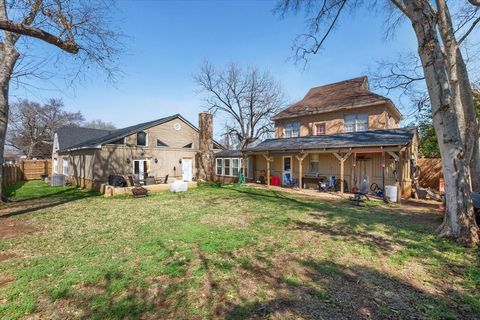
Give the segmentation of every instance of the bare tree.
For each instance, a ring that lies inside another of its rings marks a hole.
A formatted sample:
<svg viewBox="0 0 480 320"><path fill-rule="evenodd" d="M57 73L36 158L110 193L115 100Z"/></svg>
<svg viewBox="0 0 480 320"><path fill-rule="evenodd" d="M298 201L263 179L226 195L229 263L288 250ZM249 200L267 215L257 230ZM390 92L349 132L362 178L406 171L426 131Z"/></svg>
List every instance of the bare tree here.
<svg viewBox="0 0 480 320"><path fill-rule="evenodd" d="M207 94L205 100L206 107L214 114L218 112L226 114L230 122L226 126L225 131L229 137L234 136L238 144L238 149L244 149L260 140L274 131L270 118L280 110L284 102L284 96L280 86L268 72L261 72L255 67L244 70L232 63L220 70L216 69L206 61L195 79L203 91Z"/></svg>
<svg viewBox="0 0 480 320"><path fill-rule="evenodd" d="M17 65L28 52L24 43L31 41L39 41L57 48L62 52L77 57L70 63L80 65L79 72L89 65L98 67L111 75L115 68L114 59L118 51L118 33L110 29L109 24L113 6L110 0L0 0L0 29L4 31L0 36L0 163L3 163L3 153L8 122L9 108L9 87ZM69 64L64 64L61 68L66 68ZM2 176L0 171L0 181Z"/></svg>
<svg viewBox="0 0 480 320"><path fill-rule="evenodd" d="M15 148L20 151L29 159L34 157L39 158L50 158L52 151L54 134L56 130L62 126L77 126L83 121L83 117L80 112L68 112L64 110L64 105L62 101L58 99L50 99L46 104L42 105L36 102L25 100L21 100L12 104L10 111L10 124L7 133L7 144Z"/></svg>
<svg viewBox="0 0 480 320"><path fill-rule="evenodd" d="M111 122L105 122L99 119L95 119L93 120L87 121L83 123L82 124L83 127L95 129L110 130L115 130L117 129L115 125Z"/></svg>
<svg viewBox="0 0 480 320"><path fill-rule="evenodd" d="M472 32L480 20L477 14L480 3L476 0L470 0L470 14L466 14L461 25L456 29L446 0L389 0L388 16L394 27L403 20L409 20L418 41L418 53L429 96L434 127L438 137L446 185L446 194L447 208L444 221L438 231L440 235L455 238L458 242L470 245L480 243L479 228L475 221L471 195L471 166L480 166L480 154L478 154L478 123L476 119L469 76L460 46ZM296 55L300 60L305 59L308 55L317 53L340 20L341 15L349 13L347 9L353 10L366 2L354 0L282 0L276 9L283 14L290 12L298 13L302 11L307 13L309 24L307 32L297 40ZM380 6L377 1L369 1L368 6Z"/></svg>

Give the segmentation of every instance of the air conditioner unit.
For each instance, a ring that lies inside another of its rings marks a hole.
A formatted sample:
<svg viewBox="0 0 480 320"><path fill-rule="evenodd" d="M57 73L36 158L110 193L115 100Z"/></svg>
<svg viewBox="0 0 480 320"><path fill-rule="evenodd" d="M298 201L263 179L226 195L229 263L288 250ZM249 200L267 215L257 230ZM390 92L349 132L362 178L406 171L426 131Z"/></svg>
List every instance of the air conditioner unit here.
<svg viewBox="0 0 480 320"><path fill-rule="evenodd" d="M66 176L62 174L54 174L51 178L51 186L65 186L66 184Z"/></svg>

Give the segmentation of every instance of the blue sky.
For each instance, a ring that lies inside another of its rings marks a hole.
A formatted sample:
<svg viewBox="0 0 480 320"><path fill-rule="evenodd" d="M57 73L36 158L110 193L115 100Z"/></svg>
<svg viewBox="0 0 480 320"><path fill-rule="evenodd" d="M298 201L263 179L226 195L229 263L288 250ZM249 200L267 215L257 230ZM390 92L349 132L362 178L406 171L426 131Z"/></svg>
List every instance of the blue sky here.
<svg viewBox="0 0 480 320"><path fill-rule="evenodd" d="M182 114L193 123L197 124L197 115L202 109L201 95L192 77L199 69L200 64L207 59L218 67L232 61L244 66L255 65L262 69L269 70L281 84L289 101L299 100L312 87L361 75L379 59L394 59L399 53L409 49L414 51L416 42L408 22L397 32L395 39L387 42L383 40L383 15L359 10L354 16L345 15L335 33L329 38L323 51L312 57L306 71L287 59L292 56L291 45L296 35L304 30L303 16L282 19L272 14L276 1L125 1L118 1L119 12L115 16L117 23L128 37L125 42L126 55L121 58L122 70L125 74L113 87L101 77L87 75L87 80L70 89L61 81L53 81L56 88L51 90L34 90L12 89L12 95L39 101L52 97L61 97L70 111L80 110L88 119L100 119L112 122L119 127L125 126L177 113ZM215 121L216 130L221 128L224 120L219 116Z"/></svg>

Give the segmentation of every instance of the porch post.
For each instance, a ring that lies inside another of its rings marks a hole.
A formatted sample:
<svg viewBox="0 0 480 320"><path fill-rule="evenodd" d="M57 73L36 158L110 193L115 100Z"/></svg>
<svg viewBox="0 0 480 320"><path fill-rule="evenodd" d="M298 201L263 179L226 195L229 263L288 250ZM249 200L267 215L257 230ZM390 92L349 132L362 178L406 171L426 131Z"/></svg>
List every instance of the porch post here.
<svg viewBox="0 0 480 320"><path fill-rule="evenodd" d="M343 184L344 178L344 164L345 160L342 158L340 161L340 180L341 178L340 186L340 190L343 195L344 192L344 182Z"/></svg>
<svg viewBox="0 0 480 320"><path fill-rule="evenodd" d="M303 187L302 181L303 173L303 161L306 156L306 154L300 154L295 156L299 163L298 182L299 180L299 189L302 189Z"/></svg>
<svg viewBox="0 0 480 320"><path fill-rule="evenodd" d="M345 161L349 158L352 153L353 152L346 153L348 154L343 154L343 156L340 156L338 153L334 152L334 156L340 161L340 190L343 195L344 191L344 165Z"/></svg>
<svg viewBox="0 0 480 320"><path fill-rule="evenodd" d="M267 165L267 186L270 186L270 158L268 157L266 157Z"/></svg>

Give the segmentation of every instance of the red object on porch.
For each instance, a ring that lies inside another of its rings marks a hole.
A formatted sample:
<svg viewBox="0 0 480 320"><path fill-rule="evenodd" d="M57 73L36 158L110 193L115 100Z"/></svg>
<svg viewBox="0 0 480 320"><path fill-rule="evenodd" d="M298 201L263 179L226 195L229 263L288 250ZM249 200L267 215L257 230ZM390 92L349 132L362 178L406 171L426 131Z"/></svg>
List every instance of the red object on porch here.
<svg viewBox="0 0 480 320"><path fill-rule="evenodd" d="M270 185L275 186L280 186L280 178L277 176L272 176L271 178Z"/></svg>

